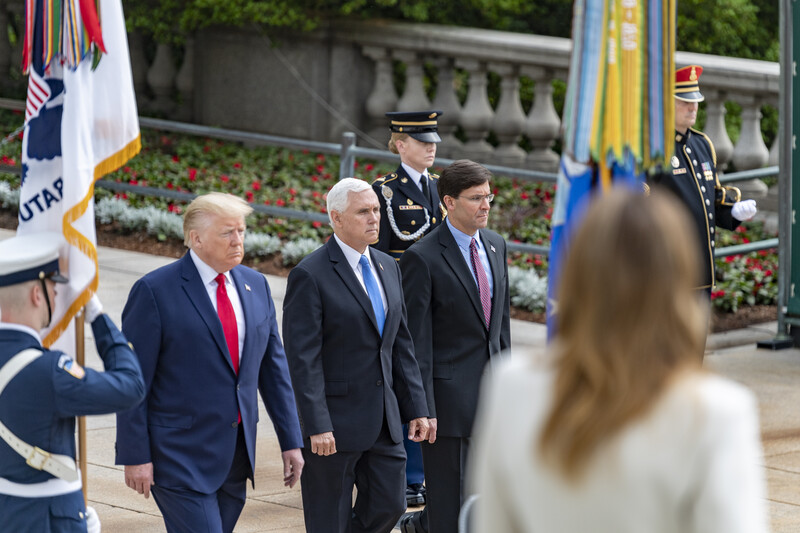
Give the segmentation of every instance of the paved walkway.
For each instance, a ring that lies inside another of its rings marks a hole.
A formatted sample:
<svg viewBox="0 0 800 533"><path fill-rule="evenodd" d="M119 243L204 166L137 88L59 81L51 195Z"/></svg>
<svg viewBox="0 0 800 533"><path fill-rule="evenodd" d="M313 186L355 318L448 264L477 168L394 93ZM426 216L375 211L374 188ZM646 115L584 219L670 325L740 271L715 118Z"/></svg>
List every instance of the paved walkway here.
<svg viewBox="0 0 800 533"><path fill-rule="evenodd" d="M800 350L794 349L774 352L756 349L755 341L772 337L777 325L772 323L710 337L705 361L708 368L749 386L759 397L773 533L800 532L800 394ZM140 533L165 531L159 512L152 499L146 500L124 486L122 468L114 465L115 417L111 416L88 417L88 498L100 515L104 531L112 533ZM262 405L258 434L257 465L254 490L249 491L247 504L236 529L237 533L264 532L298 533L304 531L300 491L285 489L281 483L282 469L277 439ZM145 273L167 263L172 259L101 247L99 251L100 275L99 296L109 314L118 324L125 300L132 284ZM545 331L542 325L512 319L512 338L517 353L544 348ZM285 278L268 276L279 315L279 322L286 283ZM87 338L87 366L102 368L92 340ZM10 236L11 232L0 230L0 239Z"/></svg>

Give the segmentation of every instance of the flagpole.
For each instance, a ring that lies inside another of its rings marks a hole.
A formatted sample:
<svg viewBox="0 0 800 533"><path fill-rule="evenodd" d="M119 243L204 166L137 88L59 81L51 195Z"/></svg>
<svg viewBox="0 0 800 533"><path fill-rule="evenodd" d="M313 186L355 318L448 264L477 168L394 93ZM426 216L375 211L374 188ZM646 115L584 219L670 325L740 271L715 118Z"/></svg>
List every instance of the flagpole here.
<svg viewBox="0 0 800 533"><path fill-rule="evenodd" d="M87 479L87 457L86 434L86 417L81 415L78 419L78 464L81 474L83 495L85 506L88 502ZM85 310L82 310L75 315L75 344L77 364L84 368L85 365L84 318Z"/></svg>

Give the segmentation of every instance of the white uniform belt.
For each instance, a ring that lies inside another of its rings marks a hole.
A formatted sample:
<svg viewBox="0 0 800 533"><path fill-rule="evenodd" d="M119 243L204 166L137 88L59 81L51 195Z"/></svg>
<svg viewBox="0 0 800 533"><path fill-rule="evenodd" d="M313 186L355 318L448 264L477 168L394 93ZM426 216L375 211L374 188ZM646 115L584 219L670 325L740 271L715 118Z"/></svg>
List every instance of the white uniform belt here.
<svg viewBox="0 0 800 533"><path fill-rule="evenodd" d="M79 476L76 481L67 481L56 478L50 479L44 482L28 484L16 483L8 480L4 478L0 478L0 493L11 496L28 498L47 497L57 496L71 493L82 490L82 484Z"/></svg>
<svg viewBox="0 0 800 533"><path fill-rule="evenodd" d="M30 445L18 437L0 421L0 437L13 449L25 459L27 464L37 470L43 470L67 482L74 482L80 478L74 459L68 456L50 453L38 447ZM33 349L28 349L20 352L10 359L0 370L0 395L8 383L24 368L43 353L39 350Z"/></svg>

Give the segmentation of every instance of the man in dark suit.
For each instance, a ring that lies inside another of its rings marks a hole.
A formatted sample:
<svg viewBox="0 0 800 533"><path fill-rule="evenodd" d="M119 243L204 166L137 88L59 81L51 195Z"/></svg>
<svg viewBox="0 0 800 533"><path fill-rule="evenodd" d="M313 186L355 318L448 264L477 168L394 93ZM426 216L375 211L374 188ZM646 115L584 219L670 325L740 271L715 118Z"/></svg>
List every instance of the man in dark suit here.
<svg viewBox="0 0 800 533"><path fill-rule="evenodd" d="M410 330L426 393L431 418L428 442L422 444L428 502L424 511L405 515L401 521L403 531L429 531L433 533L450 533L456 531L459 510L463 500L464 471L477 404L481 379L491 359L510 346L509 290L505 240L486 228L493 195L489 183L492 174L484 167L469 160L458 160L444 170L438 183L440 199L449 213L446 222L405 252L400 261Z"/></svg>
<svg viewBox="0 0 800 533"><path fill-rule="evenodd" d="M417 112L391 112L385 114L390 120L391 135L388 145L390 152L400 155L401 163L395 172L378 178L372 186L381 204L381 215L378 241L370 246L399 260L405 250L434 229L444 220L445 212L439 199L437 187L439 176L426 170L434 163L438 143L442 141L438 133L438 118L442 111L421 111ZM405 438L404 445L407 454L406 475L406 499L408 506L421 505L426 502L423 463L420 445Z"/></svg>
<svg viewBox="0 0 800 533"><path fill-rule="evenodd" d="M252 210L246 202L229 194L212 193L196 198L186 209L184 220L185 244L191 249L182 259L148 274L134 284L122 315L123 331L132 342L141 364L148 393L141 405L117 416L116 464L125 465L126 485L148 498L151 489L169 532L216 533L232 531L245 503L247 479L253 480L258 415L257 390L261 393L281 445L285 484L293 487L302 473L301 435L285 355L278 332L274 305L265 276L241 265L246 217Z"/></svg>
<svg viewBox="0 0 800 533"><path fill-rule="evenodd" d="M380 216L378 198L366 182L349 177L337 183L327 194L327 207L334 233L326 245L308 256L290 272L284 303L283 333L305 444L303 452L306 463L301 483L307 532L389 532L406 507L404 488L405 454L402 443L402 422L409 422L409 438L418 442L426 438L428 409L406 321L399 266L390 256L367 247L376 240ZM353 507L352 503L353 486L359 491Z"/></svg>

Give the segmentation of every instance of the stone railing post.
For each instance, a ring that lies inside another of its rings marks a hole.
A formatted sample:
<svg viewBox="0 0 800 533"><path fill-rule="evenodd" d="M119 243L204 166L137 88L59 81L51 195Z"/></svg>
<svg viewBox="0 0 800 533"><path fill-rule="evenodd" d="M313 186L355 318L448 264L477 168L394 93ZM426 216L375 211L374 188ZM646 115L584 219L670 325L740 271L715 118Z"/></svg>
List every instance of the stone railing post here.
<svg viewBox="0 0 800 533"><path fill-rule="evenodd" d="M128 34L129 50L134 88L137 100L137 104L140 110L148 109L149 104L149 99L147 95L147 84L148 64L144 50L144 44L142 36L137 30Z"/></svg>
<svg viewBox="0 0 800 533"><path fill-rule="evenodd" d="M186 38L185 44L183 61L175 79L175 85L180 98L179 105L174 117L182 121L191 121L194 115L194 38L190 36Z"/></svg>
<svg viewBox="0 0 800 533"><path fill-rule="evenodd" d="M526 117L520 101L519 86L519 68L515 65L508 63L490 63L489 69L501 76L501 95L491 125L491 129L497 135L499 142L492 159L498 164L508 166L521 166L525 159L526 153L518 144L519 138L524 130Z"/></svg>
<svg viewBox="0 0 800 533"><path fill-rule="evenodd" d="M534 101L529 114L526 125L526 133L532 144L532 149L527 158L528 165L537 170L554 172L558 169L559 157L551 148L559 134L561 123L554 106L553 99L552 73L539 68L531 67L522 71L535 81L534 94Z"/></svg>
<svg viewBox="0 0 800 533"><path fill-rule="evenodd" d="M405 88L403 94L397 103L397 111L424 111L430 109L430 102L425 92L424 81L423 61L420 55L414 52L400 50L393 53L394 59L400 61L406 65L406 75Z"/></svg>
<svg viewBox="0 0 800 533"><path fill-rule="evenodd" d="M487 74L485 62L472 59L456 59L456 66L465 69L469 74L469 86L467 99L463 107L460 122L467 138L467 141L459 152L464 157L468 157L475 160L484 160L493 153L493 148L485 139L492 122L494 114L488 100L487 87Z"/></svg>
<svg viewBox="0 0 800 533"><path fill-rule="evenodd" d="M174 108L173 92L176 72L171 46L163 43L158 43L155 56L147 74L147 80L154 96L152 107L152 111L169 114Z"/></svg>
<svg viewBox="0 0 800 533"><path fill-rule="evenodd" d="M734 150L733 161L738 171L765 167L769 158L769 152L763 140L760 123L761 119L760 102L758 98L753 95L742 95L737 100L742 106L741 118L742 122L740 135ZM760 180L750 180L743 182L735 182L740 189L744 198L761 198L767 195L767 186Z"/></svg>
<svg viewBox="0 0 800 533"><path fill-rule="evenodd" d="M7 9L7 15L9 19L14 21L16 27L19 34L15 44L10 49L10 68L16 68L21 75L22 54L24 39L21 34L24 23L24 3L19 0L12 0L6 3ZM21 76L18 82L13 82L10 77L6 77L9 89L19 88L22 89L27 88L27 76ZM4 70L3 73L8 72Z"/></svg>
<svg viewBox="0 0 800 533"><path fill-rule="evenodd" d="M363 46L363 54L375 61L375 71L373 88L366 101L365 107L370 123L369 135L378 141L382 141L388 138L388 127L385 113L396 109L398 99L393 80L393 71L391 57L388 49L381 47Z"/></svg>
<svg viewBox="0 0 800 533"><path fill-rule="evenodd" d="M709 137L713 143L717 157L717 167L721 172L725 169L733 154L734 148L726 130L725 121L726 110L724 104L725 94L721 92L712 90L704 89L703 92L706 98L706 113L707 117L704 131Z"/></svg>
<svg viewBox="0 0 800 533"><path fill-rule="evenodd" d="M432 105L432 109L439 110L443 113L438 120L438 130L442 141L437 148L437 154L441 156L449 156L463 145L454 135L460 119L461 109L455 90L454 83L455 76L454 69L454 60L447 57L436 57L431 62L438 68L436 96Z"/></svg>
<svg viewBox="0 0 800 533"><path fill-rule="evenodd" d="M0 89L4 90L8 88L8 83L10 79L11 51L11 47L8 30L9 24L9 18L5 4L0 9Z"/></svg>
<svg viewBox="0 0 800 533"><path fill-rule="evenodd" d="M769 155L767 163L767 166L779 166L779 155L780 135L776 134L775 138L769 151ZM779 108L779 102L774 99L769 99L766 104L774 108Z"/></svg>
<svg viewBox="0 0 800 533"><path fill-rule="evenodd" d="M742 119L740 136L734 150L733 161L736 165L737 170L748 170L764 167L770 155L761 135L760 121L761 117L760 104L754 96L741 96L736 99L742 106L741 120Z"/></svg>

